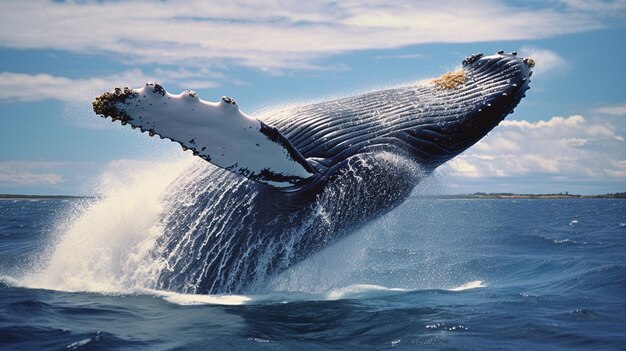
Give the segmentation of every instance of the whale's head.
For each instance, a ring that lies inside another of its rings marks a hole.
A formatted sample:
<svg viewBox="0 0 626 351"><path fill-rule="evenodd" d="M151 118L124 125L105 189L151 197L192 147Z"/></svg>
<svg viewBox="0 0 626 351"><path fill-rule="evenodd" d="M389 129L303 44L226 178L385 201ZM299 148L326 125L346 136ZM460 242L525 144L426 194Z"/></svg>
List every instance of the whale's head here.
<svg viewBox="0 0 626 351"><path fill-rule="evenodd" d="M502 121L518 105L528 89L534 61L520 57L515 52L507 53L501 51L493 55L474 54L466 58L456 72L447 73L438 78L413 85L398 87L287 110L276 118L277 126L302 154L324 174L331 173L353 157L380 152L389 152L400 155L420 165L420 169L430 171L459 154L477 142ZM298 123L290 123L290 116L299 116Z"/></svg>
<svg viewBox="0 0 626 351"><path fill-rule="evenodd" d="M516 52L506 53L501 51L493 55L474 54L463 60L461 69L455 72L447 73L432 81L427 89L435 89L425 96L431 96L422 105L427 107L421 109L413 125L401 133L403 139L409 143L420 160L435 167L459 154L482 138L512 112L524 96L528 89L534 63L532 59L519 57Z"/></svg>

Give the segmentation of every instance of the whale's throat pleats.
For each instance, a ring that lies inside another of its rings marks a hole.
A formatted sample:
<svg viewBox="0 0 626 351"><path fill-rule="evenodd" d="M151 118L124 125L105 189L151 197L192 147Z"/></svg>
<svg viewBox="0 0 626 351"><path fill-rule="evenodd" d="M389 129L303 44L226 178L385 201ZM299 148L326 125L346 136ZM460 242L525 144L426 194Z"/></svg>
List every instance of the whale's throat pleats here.
<svg viewBox="0 0 626 351"><path fill-rule="evenodd" d="M268 277L287 268L340 239L402 202L423 175L422 170L412 161L394 154L384 152L353 156L312 199L299 205L276 199L276 196L291 196L199 161L189 172L173 183L165 201L167 210L162 220L163 233L152 255L156 261L163 262L158 279L153 288L192 293L230 293L262 289Z"/></svg>

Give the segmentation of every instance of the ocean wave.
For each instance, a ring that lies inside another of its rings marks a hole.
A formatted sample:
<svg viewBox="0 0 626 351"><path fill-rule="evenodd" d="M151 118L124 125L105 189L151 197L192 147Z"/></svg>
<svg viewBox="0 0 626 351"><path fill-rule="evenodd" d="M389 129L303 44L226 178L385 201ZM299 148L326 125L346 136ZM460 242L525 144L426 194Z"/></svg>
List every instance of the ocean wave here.
<svg viewBox="0 0 626 351"><path fill-rule="evenodd" d="M568 291L577 292L582 288L583 288L589 291L596 290L601 290L606 293L613 291L621 296L626 288L626 266L620 265L605 265L607 266L598 267L591 269L559 282L557 285L563 292Z"/></svg>
<svg viewBox="0 0 626 351"><path fill-rule="evenodd" d="M362 300L382 298L399 294L416 292L437 291L459 292L473 289L486 287L483 281L476 280L468 282L459 286L443 289L429 289L425 290L400 288L392 288L378 285L366 284L355 284L344 287L331 289L327 292L315 294L303 292L274 292L265 294L253 295L203 295L185 294L172 292L152 291L149 293L162 297L168 302L180 305L234 305L257 304L287 303L292 302L350 300L355 299Z"/></svg>
<svg viewBox="0 0 626 351"><path fill-rule="evenodd" d="M333 288L321 293L312 293L301 291L276 291L265 293L245 295L241 294L215 294L209 295L181 293L143 288L121 289L112 290L108 287L98 290L92 288L83 290L69 289L64 289L57 286L47 287L32 283L30 279L21 280L8 276L0 276L0 284L8 286L67 292L84 292L115 296L126 295L149 295L161 297L168 302L179 305L236 305L295 302L300 301L329 301L353 299L374 299L399 294L412 292L439 291L457 292L486 287L485 283L480 280L471 281L451 288L415 289L392 287L370 284L353 284L343 287Z"/></svg>
<svg viewBox="0 0 626 351"><path fill-rule="evenodd" d="M582 245L586 245L589 243L585 241L579 241L569 238L557 238L549 236L541 235L527 235L528 238L535 239L537 243L545 244L549 244L549 246L561 246Z"/></svg>

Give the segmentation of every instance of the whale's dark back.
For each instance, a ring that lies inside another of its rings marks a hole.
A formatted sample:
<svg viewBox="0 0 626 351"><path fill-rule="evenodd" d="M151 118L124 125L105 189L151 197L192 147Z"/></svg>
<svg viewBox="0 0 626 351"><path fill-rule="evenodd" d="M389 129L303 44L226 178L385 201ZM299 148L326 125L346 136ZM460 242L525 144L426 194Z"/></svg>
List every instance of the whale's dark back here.
<svg viewBox="0 0 626 351"><path fill-rule="evenodd" d="M315 180L306 186L289 192L281 192L201 162L197 163L173 184L165 201L167 208L163 221L165 231L152 255L163 261L163 269L154 288L190 293L229 293L258 289L269 276L285 269L395 207L407 197L421 178L480 139L501 121L519 102L528 86L529 67L513 55L498 55L485 58L481 56L468 58L464 70L466 80L460 88L448 90L432 85L420 85L384 90L338 100L267 113L263 120L276 127L314 167L318 172Z"/></svg>

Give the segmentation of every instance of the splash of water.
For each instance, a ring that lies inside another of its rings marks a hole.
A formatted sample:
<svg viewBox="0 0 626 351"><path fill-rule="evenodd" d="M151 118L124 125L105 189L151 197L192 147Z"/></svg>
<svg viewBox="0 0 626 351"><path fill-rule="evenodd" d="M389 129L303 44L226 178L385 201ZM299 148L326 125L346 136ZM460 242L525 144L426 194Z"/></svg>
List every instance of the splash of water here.
<svg viewBox="0 0 626 351"><path fill-rule="evenodd" d="M384 228L378 221L352 235L351 239L337 242L321 252L294 266L294 262L301 261L299 245L321 227L332 229L332 216L337 204L353 196L340 193L319 202L289 230L268 240L270 233L276 233L272 227L265 228L265 233L249 233L241 230L246 217L256 221L250 202L256 195L256 187L248 188L249 182L244 179L237 182L227 172L215 173L214 167L198 160L188 159L180 162L154 163L129 162L115 164L101 176L101 198L84 204L58 226L58 234L52 241L50 252L42 258L42 266L21 278L19 284L30 287L69 291L85 291L109 293L148 292L197 294L216 253L223 253L217 265L219 282L232 284L237 289L242 286L252 287L244 291L251 293L307 293L326 299L342 295L342 287L362 286L354 273L360 271L367 259L367 249ZM381 153L377 159L409 174L416 174L421 171L412 163L393 154ZM277 263L283 273L269 278ZM235 240L247 240L243 245ZM251 274L232 273L247 271ZM231 218L244 218L239 222ZM222 197L230 201L225 204Z"/></svg>
<svg viewBox="0 0 626 351"><path fill-rule="evenodd" d="M87 203L81 203L74 214L63 220L58 227L59 232L52 240L50 251L41 258L42 266L20 278L21 284L31 287L70 291L121 292L142 288L146 281L154 274L144 261L162 231L159 219L163 211L162 194L169 185L186 167L190 160L160 163L142 162L114 162L101 177L101 198Z"/></svg>

